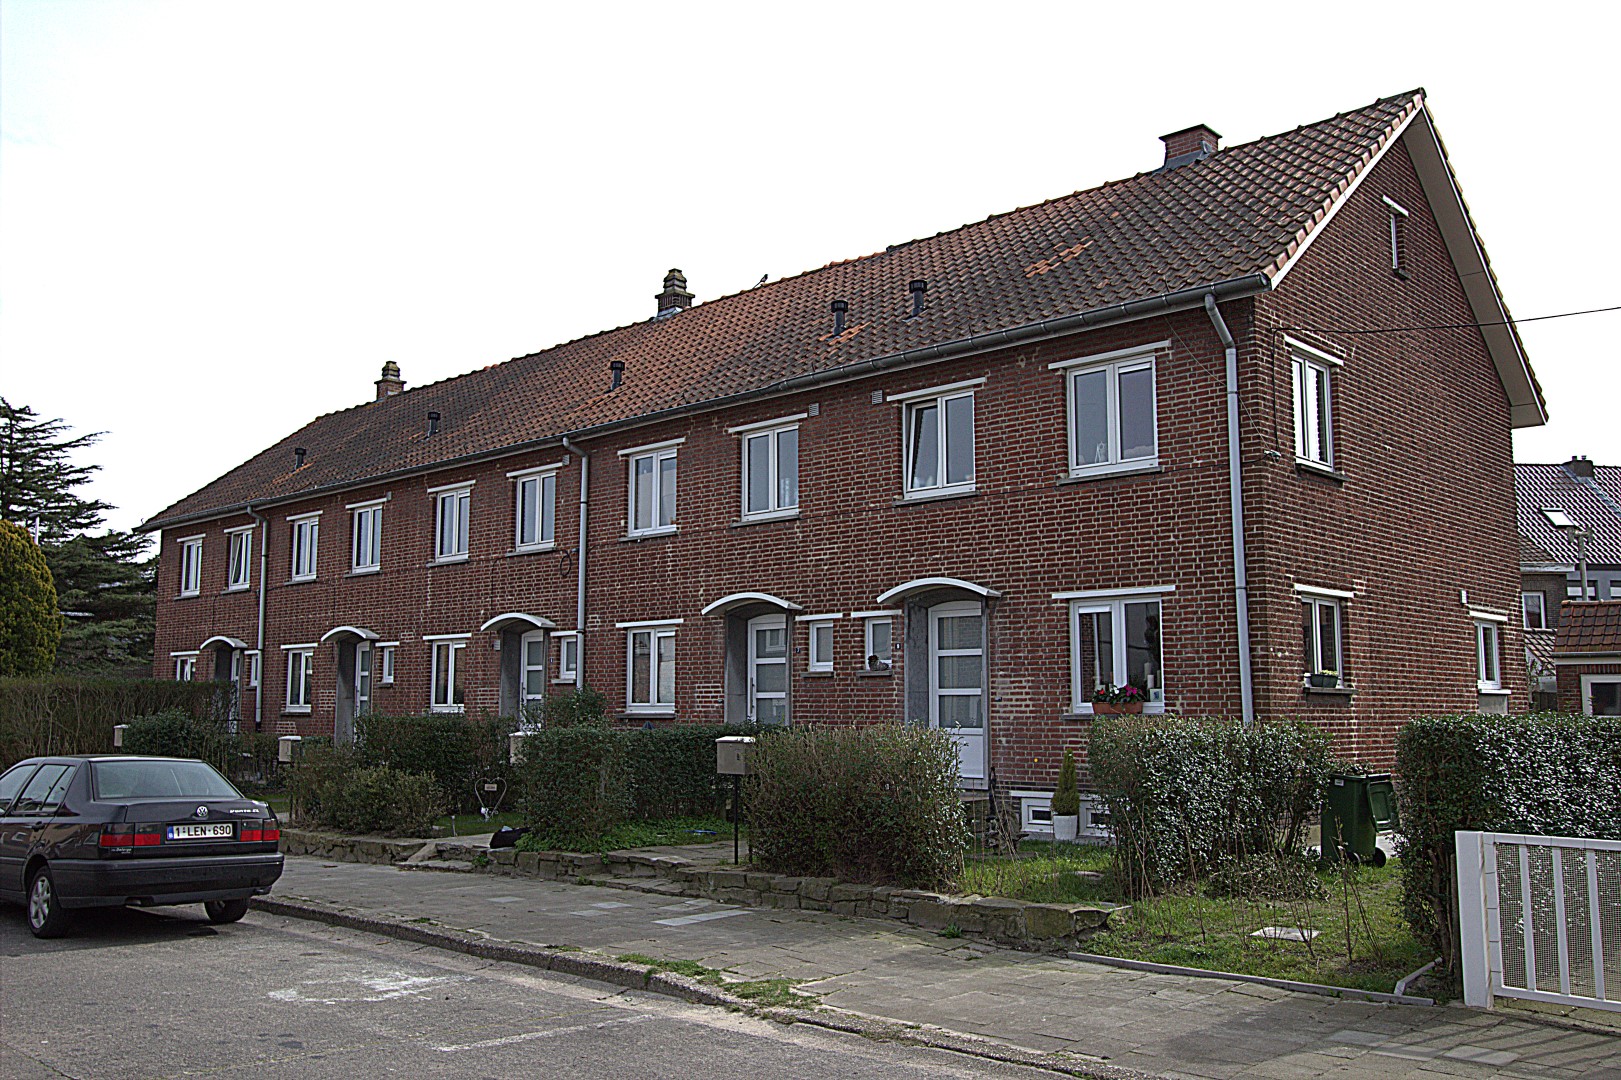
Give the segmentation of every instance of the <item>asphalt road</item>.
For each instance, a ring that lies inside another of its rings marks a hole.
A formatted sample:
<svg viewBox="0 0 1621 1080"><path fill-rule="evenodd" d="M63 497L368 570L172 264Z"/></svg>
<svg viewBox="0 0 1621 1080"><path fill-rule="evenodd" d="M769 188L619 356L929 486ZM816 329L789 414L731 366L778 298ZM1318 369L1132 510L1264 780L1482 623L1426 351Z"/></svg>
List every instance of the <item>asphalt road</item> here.
<svg viewBox="0 0 1621 1080"><path fill-rule="evenodd" d="M929 1049L889 1045L809 1027L780 1025L720 1010L288 918L252 913L239 924L214 929L191 908L90 912L69 938L46 942L30 937L19 908L0 905L0 1076L20 1080L249 1075L276 1078L407 1076L468 1078L537 1077L865 1078L1036 1077L1053 1075Z"/></svg>

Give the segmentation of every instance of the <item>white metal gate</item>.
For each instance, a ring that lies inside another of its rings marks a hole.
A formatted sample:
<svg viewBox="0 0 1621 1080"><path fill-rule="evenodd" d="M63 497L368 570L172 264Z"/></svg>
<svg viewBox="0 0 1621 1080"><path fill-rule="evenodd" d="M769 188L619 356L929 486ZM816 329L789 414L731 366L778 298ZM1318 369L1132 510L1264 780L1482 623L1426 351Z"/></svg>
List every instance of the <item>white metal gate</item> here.
<svg viewBox="0 0 1621 1080"><path fill-rule="evenodd" d="M1494 996L1521 998L1621 1012L1621 842L1592 839L1458 831L1455 836L1465 1004L1489 1007Z"/></svg>

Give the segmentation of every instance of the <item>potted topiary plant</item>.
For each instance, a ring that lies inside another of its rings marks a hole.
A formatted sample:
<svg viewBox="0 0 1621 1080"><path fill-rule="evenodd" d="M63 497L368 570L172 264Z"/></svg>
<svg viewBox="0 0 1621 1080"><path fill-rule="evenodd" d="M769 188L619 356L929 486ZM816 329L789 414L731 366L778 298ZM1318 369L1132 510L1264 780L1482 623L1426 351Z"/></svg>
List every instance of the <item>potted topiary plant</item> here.
<svg viewBox="0 0 1621 1080"><path fill-rule="evenodd" d="M1057 785L1050 804L1055 841L1072 842L1077 838L1079 817L1079 798L1076 769L1073 751L1065 749Z"/></svg>

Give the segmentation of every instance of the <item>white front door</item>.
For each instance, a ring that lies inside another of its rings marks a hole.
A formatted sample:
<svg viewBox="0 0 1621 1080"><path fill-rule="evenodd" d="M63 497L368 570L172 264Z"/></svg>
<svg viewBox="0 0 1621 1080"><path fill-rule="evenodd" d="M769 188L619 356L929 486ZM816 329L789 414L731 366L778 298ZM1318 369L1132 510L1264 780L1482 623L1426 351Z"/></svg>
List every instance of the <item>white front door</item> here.
<svg viewBox="0 0 1621 1080"><path fill-rule="evenodd" d="M949 732L959 747L959 776L965 780L985 778L984 621L980 602L950 602L929 608L930 726Z"/></svg>
<svg viewBox="0 0 1621 1080"><path fill-rule="evenodd" d="M372 668L373 650L370 642L362 641L356 644L355 661L355 693L354 716L367 716L371 710L372 686Z"/></svg>
<svg viewBox="0 0 1621 1080"><path fill-rule="evenodd" d="M539 722L538 710L542 709L548 692L546 683L548 651L548 634L544 631L531 631L520 635L519 691L518 700L520 723L526 730Z"/></svg>
<svg viewBox="0 0 1621 1080"><path fill-rule="evenodd" d="M788 712L787 694L788 678L787 620L785 615L765 615L751 619L747 625L748 639L747 673L748 677L748 716L751 721L764 725L780 725L787 722Z"/></svg>

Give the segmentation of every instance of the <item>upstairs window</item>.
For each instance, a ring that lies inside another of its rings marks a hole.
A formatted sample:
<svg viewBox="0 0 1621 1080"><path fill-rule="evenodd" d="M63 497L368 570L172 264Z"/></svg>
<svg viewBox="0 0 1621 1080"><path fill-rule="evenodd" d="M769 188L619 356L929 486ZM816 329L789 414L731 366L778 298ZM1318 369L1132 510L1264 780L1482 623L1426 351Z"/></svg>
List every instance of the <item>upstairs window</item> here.
<svg viewBox="0 0 1621 1080"><path fill-rule="evenodd" d="M291 533L291 556L290 579L294 581L310 580L316 578L319 516L314 514L296 518L289 518Z"/></svg>
<svg viewBox="0 0 1621 1080"><path fill-rule="evenodd" d="M464 561L468 558L470 533L469 522L471 485L460 485L452 488L436 489L431 492L435 499L435 560L439 562Z"/></svg>
<svg viewBox="0 0 1621 1080"><path fill-rule="evenodd" d="M179 595L183 597L199 595L200 589L200 577L203 537L184 538L179 544Z"/></svg>
<svg viewBox="0 0 1621 1080"><path fill-rule="evenodd" d="M731 433L741 435L742 465L742 516L746 521L791 515L798 510L799 485L798 423L802 416L731 429Z"/></svg>
<svg viewBox="0 0 1621 1080"><path fill-rule="evenodd" d="M1157 465L1156 351L1168 347L1168 341L1150 346L1061 362L1051 367L1067 371L1067 404L1069 420L1070 474L1077 476Z"/></svg>
<svg viewBox="0 0 1621 1080"><path fill-rule="evenodd" d="M1295 438L1295 455L1298 462L1326 469L1333 469L1335 462L1332 414L1332 369L1341 365L1341 361L1327 354L1290 340L1291 352Z"/></svg>
<svg viewBox="0 0 1621 1080"><path fill-rule="evenodd" d="M228 535L229 543L227 577L227 590L245 590L250 586L253 536L252 527L230 531Z"/></svg>
<svg viewBox="0 0 1621 1080"><path fill-rule="evenodd" d="M1547 629L1544 593L1538 592L1522 592L1523 627L1529 630L1540 630Z"/></svg>
<svg viewBox="0 0 1621 1080"><path fill-rule="evenodd" d="M983 378L968 382L892 396L888 400L899 403L903 411L904 489L907 496L914 497L971 492L975 486L975 443L974 388L984 383Z"/></svg>
<svg viewBox="0 0 1621 1080"><path fill-rule="evenodd" d="M380 567L381 523L383 508L382 501L365 504L358 504L352 507L352 573L365 573L377 571Z"/></svg>
<svg viewBox="0 0 1621 1080"><path fill-rule="evenodd" d="M1410 274L1407 238L1409 212L1386 196L1383 201L1389 211L1389 233L1391 268L1397 277L1406 280Z"/></svg>
<svg viewBox="0 0 1621 1080"><path fill-rule="evenodd" d="M632 535L649 535L676 531L677 450L683 440L637 448L620 452L628 460L629 500L628 533Z"/></svg>
<svg viewBox="0 0 1621 1080"><path fill-rule="evenodd" d="M463 670L468 634L457 637L430 639L432 651L431 684L431 710L435 712L465 712L465 695L463 677Z"/></svg>
<svg viewBox="0 0 1621 1080"><path fill-rule="evenodd" d="M515 531L514 546L517 551L543 550L554 545L555 519L556 471L511 474L515 484Z"/></svg>

